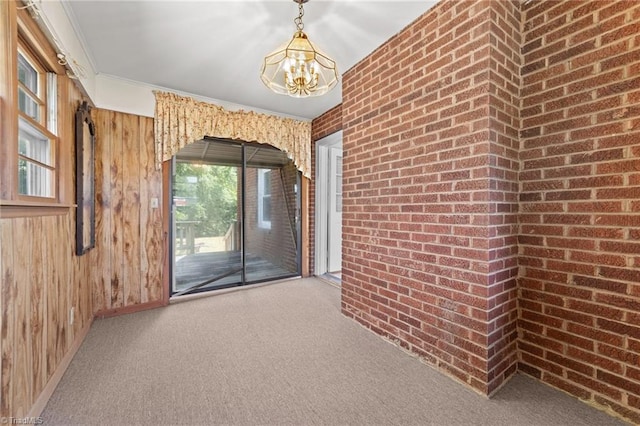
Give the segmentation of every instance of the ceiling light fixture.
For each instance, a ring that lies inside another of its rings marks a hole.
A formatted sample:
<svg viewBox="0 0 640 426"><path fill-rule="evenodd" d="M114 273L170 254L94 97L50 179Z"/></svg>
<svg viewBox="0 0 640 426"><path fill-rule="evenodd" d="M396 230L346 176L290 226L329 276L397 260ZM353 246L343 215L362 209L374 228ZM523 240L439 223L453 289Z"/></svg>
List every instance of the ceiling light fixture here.
<svg viewBox="0 0 640 426"><path fill-rule="evenodd" d="M315 46L311 42L303 31L304 26L302 19L304 13L303 4L309 0L292 0L298 4L299 16L293 20L297 28L292 39L264 58L261 73L261 78L264 84L276 93L299 98L303 97L320 96L328 92L337 84L339 76L335 61L324 54Z"/></svg>

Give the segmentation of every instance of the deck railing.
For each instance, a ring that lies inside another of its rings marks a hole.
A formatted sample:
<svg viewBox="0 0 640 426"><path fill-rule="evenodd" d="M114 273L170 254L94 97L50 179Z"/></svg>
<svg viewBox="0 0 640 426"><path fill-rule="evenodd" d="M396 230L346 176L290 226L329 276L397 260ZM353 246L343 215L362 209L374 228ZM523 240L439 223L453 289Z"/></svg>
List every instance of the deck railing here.
<svg viewBox="0 0 640 426"><path fill-rule="evenodd" d="M233 221L226 232L224 236L224 241L225 251L235 251L239 250L240 244L240 239L239 224L237 221Z"/></svg>
<svg viewBox="0 0 640 426"><path fill-rule="evenodd" d="M176 221L175 234L175 248L177 253L192 254L196 252L195 235L195 227L201 222L197 221Z"/></svg>

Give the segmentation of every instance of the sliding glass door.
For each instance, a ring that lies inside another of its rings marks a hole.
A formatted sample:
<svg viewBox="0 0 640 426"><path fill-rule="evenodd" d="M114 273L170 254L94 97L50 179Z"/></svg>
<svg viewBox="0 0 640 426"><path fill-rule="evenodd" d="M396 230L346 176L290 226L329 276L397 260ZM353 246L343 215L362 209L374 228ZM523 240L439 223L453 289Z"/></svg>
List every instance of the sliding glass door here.
<svg viewBox="0 0 640 426"><path fill-rule="evenodd" d="M253 283L299 275L300 271L299 243L300 239L299 220L300 205L299 188L299 173L284 153L274 148L264 145L205 139L182 149L174 159L172 186L172 240L173 244L172 295L179 295Z"/></svg>

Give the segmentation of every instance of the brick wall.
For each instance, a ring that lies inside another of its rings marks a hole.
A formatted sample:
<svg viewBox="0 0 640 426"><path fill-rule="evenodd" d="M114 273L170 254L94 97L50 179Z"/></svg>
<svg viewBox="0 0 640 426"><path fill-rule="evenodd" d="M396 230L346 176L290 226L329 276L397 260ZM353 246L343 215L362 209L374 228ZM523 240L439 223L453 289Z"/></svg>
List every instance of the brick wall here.
<svg viewBox="0 0 640 426"><path fill-rule="evenodd" d="M314 142L341 130L342 128L342 104L339 104L326 112L312 121L312 141Z"/></svg>
<svg viewBox="0 0 640 426"><path fill-rule="evenodd" d="M640 423L640 61L640 3L633 1L594 1L590 2L532 2L523 7L524 18L521 152L522 168L520 175L520 336L521 370L579 397L607 407L635 422Z"/></svg>
<svg viewBox="0 0 640 426"><path fill-rule="evenodd" d="M343 75L343 116L344 178L342 306L344 314L422 356L425 361L485 394L493 392L516 368L517 195L520 43L520 17L516 4L508 2L442 2Z"/></svg>
<svg viewBox="0 0 640 426"><path fill-rule="evenodd" d="M311 172L312 176L309 187L309 252L309 270L311 274L315 274L315 228L316 178L316 141L341 130L342 130L342 105L339 104L326 112L312 121L312 144L311 148L312 166Z"/></svg>
<svg viewBox="0 0 640 426"><path fill-rule="evenodd" d="M640 5L637 1L535 1L509 2L442 2L346 73L343 80L342 128L344 133L343 312L376 332L421 355L428 362L486 394L494 390L517 369L640 424ZM328 113L314 121L314 133L322 134L332 114Z"/></svg>

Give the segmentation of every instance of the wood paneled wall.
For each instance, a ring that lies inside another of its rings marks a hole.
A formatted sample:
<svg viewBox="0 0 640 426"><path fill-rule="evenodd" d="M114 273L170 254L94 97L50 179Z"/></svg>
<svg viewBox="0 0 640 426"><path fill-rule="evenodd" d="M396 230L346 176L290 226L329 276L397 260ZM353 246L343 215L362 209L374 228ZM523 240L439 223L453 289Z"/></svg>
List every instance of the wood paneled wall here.
<svg viewBox="0 0 640 426"><path fill-rule="evenodd" d="M0 418L22 417L28 414L73 348L77 347L93 318L93 310L91 294L96 272L94 267L97 251L92 251L81 257L75 256L75 209L71 207L51 209L32 207L3 206L0 210L0 274L1 279L0 300L0 331L1 375ZM82 98L80 91L65 77L59 77L60 103L60 157L70 162L71 166L62 169L63 174L60 179L61 190L73 192L68 186L73 180L74 136L74 113ZM71 308L75 308L73 324L70 317Z"/></svg>
<svg viewBox="0 0 640 426"><path fill-rule="evenodd" d="M40 214L32 211L27 215L8 214L3 206L0 222L0 273L3 281L0 296L0 332L1 378L0 417L22 417L30 414L46 386L51 384L54 374L60 375L66 367L60 365L80 343L94 316L125 312L164 304L163 279L164 243L162 224L162 172L155 169L153 150L153 119L95 109L92 113L96 128L96 247L80 257L75 255L75 207ZM69 89L70 97L61 131L61 156L74 159L73 114L81 99L81 93L64 76L63 87ZM73 166L62 181L73 183ZM151 208L152 198L158 198L158 208ZM73 325L69 319L72 306L75 310Z"/></svg>
<svg viewBox="0 0 640 426"><path fill-rule="evenodd" d="M59 196L56 203L34 204L15 197L15 182L7 160L16 156L17 112L15 61L3 61L0 67L0 217L0 420L38 415L83 339L96 313L124 312L163 304L162 278L164 251L162 220L162 172L155 170L153 150L153 119L94 109L92 115L97 128L96 165L96 247L82 256L75 256L75 241L74 173L75 167L75 111L84 99L82 92L57 66L54 53L25 10L18 10L19 2L0 2L0 57L15 57L18 19L22 19L30 35L34 35L45 59L51 60L58 74L58 138L56 158ZM151 198L158 198L158 208L151 208Z"/></svg>
<svg viewBox="0 0 640 426"><path fill-rule="evenodd" d="M162 224L162 171L155 169L153 137L153 119L106 110L95 110L93 115L96 126L96 248L99 254L95 266L98 273L94 295L94 304L98 316L134 309L142 305L149 307L162 305L165 295L163 288L164 238ZM152 207L153 199L157 199L157 207Z"/></svg>
<svg viewBox="0 0 640 426"><path fill-rule="evenodd" d="M8 219L0 221L2 272L2 396L1 415L18 417L26 415L56 370L76 339L82 337L80 332L93 318L91 303L91 280L88 267L93 256L88 254L82 258L73 256L74 216L71 212L62 215ZM73 325L70 320L70 311L73 306L75 310Z"/></svg>

